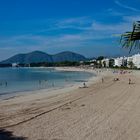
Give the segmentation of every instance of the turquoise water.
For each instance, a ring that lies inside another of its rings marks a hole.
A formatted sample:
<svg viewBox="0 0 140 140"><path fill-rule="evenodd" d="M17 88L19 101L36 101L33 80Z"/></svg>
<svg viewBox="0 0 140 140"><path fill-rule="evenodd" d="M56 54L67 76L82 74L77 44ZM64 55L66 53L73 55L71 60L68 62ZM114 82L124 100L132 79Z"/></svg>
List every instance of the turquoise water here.
<svg viewBox="0 0 140 140"><path fill-rule="evenodd" d="M52 68L0 68L0 98L2 98L5 96L11 96L18 92L23 91L27 91L43 89L47 89L62 88L66 86L67 85L71 85L82 82L86 82L91 76L95 76L93 74L85 72L78 72L62 71L58 71Z"/></svg>

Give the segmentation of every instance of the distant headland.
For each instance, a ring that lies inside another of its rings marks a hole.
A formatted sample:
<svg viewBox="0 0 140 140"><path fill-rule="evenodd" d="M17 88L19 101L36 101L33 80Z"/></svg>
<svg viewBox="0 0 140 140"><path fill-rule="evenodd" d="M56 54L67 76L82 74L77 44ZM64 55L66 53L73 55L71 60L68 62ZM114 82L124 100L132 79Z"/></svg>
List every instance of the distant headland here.
<svg viewBox="0 0 140 140"><path fill-rule="evenodd" d="M7 59L0 62L0 64L11 64L16 63L23 64L38 63L46 62L51 63L68 61L70 62L74 62L83 61L87 59L84 56L73 52L67 51L55 54L55 55L48 54L44 52L40 51L34 51L29 53L23 54L18 54L11 57Z"/></svg>

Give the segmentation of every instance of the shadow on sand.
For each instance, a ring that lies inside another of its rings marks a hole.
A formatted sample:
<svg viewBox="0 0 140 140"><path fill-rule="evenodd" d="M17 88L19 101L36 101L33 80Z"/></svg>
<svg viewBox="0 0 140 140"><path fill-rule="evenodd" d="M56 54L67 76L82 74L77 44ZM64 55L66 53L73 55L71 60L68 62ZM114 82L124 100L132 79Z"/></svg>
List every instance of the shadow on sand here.
<svg viewBox="0 0 140 140"><path fill-rule="evenodd" d="M14 136L11 131L8 131L4 129L0 129L0 140L28 140L24 137L22 137Z"/></svg>

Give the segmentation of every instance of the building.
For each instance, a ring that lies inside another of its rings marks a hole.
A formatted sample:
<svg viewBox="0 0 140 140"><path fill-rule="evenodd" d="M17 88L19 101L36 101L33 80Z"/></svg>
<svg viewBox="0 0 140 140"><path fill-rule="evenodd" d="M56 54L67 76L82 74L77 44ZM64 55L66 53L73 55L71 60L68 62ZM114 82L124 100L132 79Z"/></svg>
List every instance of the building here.
<svg viewBox="0 0 140 140"><path fill-rule="evenodd" d="M121 67L123 64L123 57L118 57L120 58L115 58L114 61L114 66L116 66Z"/></svg>
<svg viewBox="0 0 140 140"><path fill-rule="evenodd" d="M124 56L122 62L122 66L128 67L127 66L127 57Z"/></svg>
<svg viewBox="0 0 140 140"><path fill-rule="evenodd" d="M101 61L102 65L102 67L109 67L109 59L107 58L105 59L104 59Z"/></svg>
<svg viewBox="0 0 140 140"><path fill-rule="evenodd" d="M132 56L133 61L132 59L132 61L135 67L140 68L140 54L136 54Z"/></svg>
<svg viewBox="0 0 140 140"><path fill-rule="evenodd" d="M119 67L123 66L127 66L127 57L117 57L119 58L115 58L114 61L114 66L118 66Z"/></svg>
<svg viewBox="0 0 140 140"><path fill-rule="evenodd" d="M133 67L132 63L133 65L133 57L131 56L132 57L127 57L127 66L128 68L132 68Z"/></svg>
<svg viewBox="0 0 140 140"><path fill-rule="evenodd" d="M93 59L88 62L95 62L96 60L97 59Z"/></svg>
<svg viewBox="0 0 140 140"><path fill-rule="evenodd" d="M17 63L12 63L12 67L18 67L20 65Z"/></svg>

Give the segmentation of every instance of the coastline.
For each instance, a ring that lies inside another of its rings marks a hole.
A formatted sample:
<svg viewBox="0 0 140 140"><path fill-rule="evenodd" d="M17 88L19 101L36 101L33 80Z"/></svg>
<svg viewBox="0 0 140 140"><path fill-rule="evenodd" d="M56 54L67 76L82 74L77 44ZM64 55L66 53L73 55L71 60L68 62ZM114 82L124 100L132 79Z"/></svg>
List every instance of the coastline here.
<svg viewBox="0 0 140 140"><path fill-rule="evenodd" d="M43 89L31 91L21 92L18 95L19 91L16 95L9 98L0 100L0 106L2 106L6 104L6 106L8 105L12 106L12 104L15 104L20 106L16 108L18 109L14 111L16 111L21 108L28 108L28 105L26 105L25 106L25 101L28 104L29 102L29 104L35 101L35 102L38 101L42 102L45 98L46 101L51 99L58 100L54 98L57 97L62 97L62 98L68 95L73 96L73 92L78 91L80 86L83 86L83 83L77 83L77 84L70 86L71 85L67 85L67 87L61 88L51 89L53 90ZM107 76L109 74L105 72L105 71L101 73L97 73L97 71L90 69L81 68L73 67L55 67L56 70L63 71L83 71L91 73L97 75L96 77L94 76L89 79L86 83L86 84L88 87L89 88L93 85L99 82L103 76ZM5 127L5 124L4 126L2 125L0 123L0 129L1 127ZM21 105L19 105L20 103ZM1 109L0 111L2 111ZM29 107L30 109L30 106Z"/></svg>
<svg viewBox="0 0 140 140"><path fill-rule="evenodd" d="M99 69L85 68L80 67L82 68L77 67L79 68L75 67L55 67L56 70L63 71L79 71L91 73L97 75L95 77L93 76L89 79L88 79L87 83L89 86L93 84L94 83L95 83L100 80L102 80L100 79L112 73L112 69L111 71L108 69L103 69L101 70Z"/></svg>
<svg viewBox="0 0 140 140"><path fill-rule="evenodd" d="M71 136L72 136L72 139L79 139L86 140L83 136L87 130L83 130L82 127L88 125L85 123L88 123L90 129L92 123L88 120L94 121L94 111L92 111L92 108L96 110L96 107L109 107L106 103L111 102L110 97L112 100L112 89L116 94L116 88L120 87L120 85L115 86L113 80L112 80L114 76L118 76L118 74L112 74L112 70L108 70L104 69L102 70L80 69L83 71L93 72L97 74L97 78L91 78L87 84L89 88L81 88L77 85L72 87L54 91L50 94L46 94L46 90L40 91L35 91L40 93L16 97L8 100L4 100L0 102L0 128L8 131L12 131L14 135L27 137L29 140L38 139L47 139L45 138L53 139L57 138L61 139L64 138L69 140ZM66 67L67 68L55 68L63 71L68 71L73 70L74 72L76 68ZM57 135L57 131L63 130L63 133L59 132L62 135ZM105 81L104 83L100 82L102 77L104 77ZM100 121L100 116L97 115L98 121ZM68 130L72 127L75 129ZM68 133L66 138L65 134ZM101 106L100 103L104 103ZM76 122L77 126L74 126ZM69 132L72 132L73 136ZM101 110L98 108L97 111ZM103 110L103 115L105 115ZM108 101L104 100L109 99ZM79 69L76 70L79 71Z"/></svg>
<svg viewBox="0 0 140 140"><path fill-rule="evenodd" d="M82 82L71 85L67 85L64 87L57 88L51 89L42 89L30 91L26 91L18 92L10 97L4 98L5 99L0 99L0 106L4 104L17 104L21 103L21 104L25 102L32 102L38 100L43 100L44 98L48 100L51 98L54 98L58 96L62 97L68 94L72 94L76 91L79 90L79 87L83 86L83 82ZM88 72L94 74L86 83L86 84L90 89L90 86L94 84L95 83L99 82L103 76L103 75L107 75L104 73L96 74L98 73L94 70L90 69L79 68L75 67L54 67L56 70L61 71L77 71ZM0 126L1 128L1 124ZM94 76L95 75L97 76Z"/></svg>
<svg viewBox="0 0 140 140"><path fill-rule="evenodd" d="M12 95L11 92L1 94L0 102L2 100L8 100L12 98L16 98L22 96L29 96L31 94L36 94L41 93L50 95L56 93L56 92L61 93L61 92L70 91L75 89L80 86L82 82L81 83L79 82L75 83L77 82L73 83L69 83L65 85L62 87L46 88L37 89L33 90L28 90L20 91L12 92ZM95 72L93 71L86 70L78 68L72 67L49 67L52 68L58 71L78 71L85 72L93 74L95 74ZM93 75L92 78L88 79L87 83L91 80L89 79L94 79L95 81L96 77L96 76ZM47 67L42 67L40 68L44 69ZM37 68L38 70L38 67Z"/></svg>

